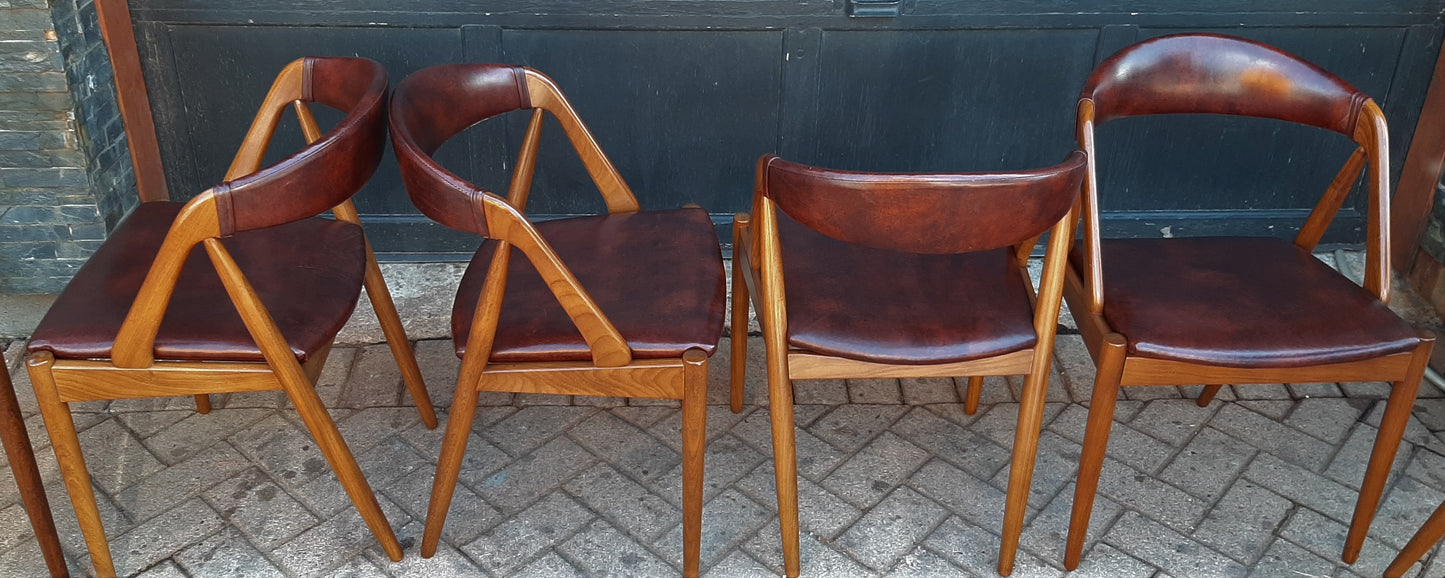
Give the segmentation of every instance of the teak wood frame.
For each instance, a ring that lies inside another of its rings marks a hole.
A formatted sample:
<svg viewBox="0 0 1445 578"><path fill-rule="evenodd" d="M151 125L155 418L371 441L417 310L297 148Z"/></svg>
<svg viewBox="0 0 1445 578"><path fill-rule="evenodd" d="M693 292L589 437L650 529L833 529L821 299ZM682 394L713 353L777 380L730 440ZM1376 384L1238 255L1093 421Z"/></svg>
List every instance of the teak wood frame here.
<svg viewBox="0 0 1445 578"><path fill-rule="evenodd" d="M1005 509L998 570L1004 576L1011 574L1023 525L1040 434L1067 257L1077 205L1051 227L1040 284L1036 291L1025 265L1040 236L1021 243L1012 249L1034 310L1035 347L987 358L934 365L895 365L855 360L793 348L789 346L785 290L775 202L763 194L764 174L760 164L753 200L757 223L749 213L735 215L732 289L730 401L732 412L741 412L746 375L748 310L750 303L757 311L765 342L776 483L786 576L797 577L801 571L793 385L794 380L971 376L964 406L967 413L976 412L984 376L1026 375L1017 425Z"/></svg>
<svg viewBox="0 0 1445 578"><path fill-rule="evenodd" d="M423 558L435 553L455 489L480 392L488 391L678 399L682 401L683 473L683 576L694 577L699 573L708 355L700 349L689 349L676 359L634 359L628 344L576 278L523 214L538 156L544 112L549 112L559 122L601 193L610 214L634 212L640 209L634 195L556 85L547 76L526 68L525 79L533 110L506 199L478 190L487 237L498 240L472 321L434 482L421 549ZM520 250L542 277L589 346L593 362L490 363L490 358L508 275L512 246Z"/></svg>
<svg viewBox="0 0 1445 578"><path fill-rule="evenodd" d="M201 414L210 411L209 394L251 391L284 390L355 506L392 561L400 561L403 551L353 456L313 387L330 352L330 345L312 355L304 364L299 362L250 283L219 239L221 234L215 194L208 189L186 204L174 221L116 339L111 361L56 359L49 351L30 354L26 363L56 456L98 576L115 576L115 570L70 410L69 402L164 396L194 395ZM154 340L187 257L197 243L204 247L240 317L262 352L265 362L160 361L153 358ZM288 64L274 83L224 179L228 182L256 171L287 103L294 105L309 145L323 136L303 99L305 78L303 59ZM420 372L380 270L367 243L367 268L364 284L413 400L427 428L436 428L436 418ZM360 225L356 212L349 198L332 209L338 219Z"/></svg>
<svg viewBox="0 0 1445 578"><path fill-rule="evenodd" d="M1392 381L1393 386L1363 481L1342 556L1344 562L1353 563L1361 550L1411 411L1434 340L1432 333L1420 332L1420 344L1412 351L1353 362L1297 367L1226 367L1129 355L1125 336L1112 329L1105 316L1094 134L1095 104L1086 98L1078 102L1076 131L1078 146L1089 154L1082 204L1084 270L1069 266L1064 293L1097 370L1087 423L1065 555L1065 568L1074 570L1080 562L1120 386L1206 384L1196 403L1205 407L1224 384L1258 384L1336 381ZM1295 246L1312 251L1364 170L1368 168L1368 215L1365 288L1382 302L1389 302L1391 278L1387 126L1383 112L1373 100L1364 101L1351 137L1358 146L1324 193L1295 238Z"/></svg>

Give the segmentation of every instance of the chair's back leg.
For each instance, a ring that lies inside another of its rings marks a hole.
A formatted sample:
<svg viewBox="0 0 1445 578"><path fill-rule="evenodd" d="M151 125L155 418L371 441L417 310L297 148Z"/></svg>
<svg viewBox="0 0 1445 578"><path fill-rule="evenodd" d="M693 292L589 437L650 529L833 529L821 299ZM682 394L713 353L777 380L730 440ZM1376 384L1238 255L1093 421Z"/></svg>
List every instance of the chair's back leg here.
<svg viewBox="0 0 1445 578"><path fill-rule="evenodd" d="M404 383L416 406L427 429L435 429L438 423L435 412L414 354L396 308L369 241L363 230L366 258L366 271L363 283L367 294L392 354L399 367ZM294 108L308 144L313 143L323 136L316 121L306 105L300 101L295 101ZM361 226L359 215L349 198L332 209L337 219Z"/></svg>
<svg viewBox="0 0 1445 578"><path fill-rule="evenodd" d="M974 415L978 408L980 402L982 389L984 380L984 376L971 376L969 379L965 402L964 411L966 415Z"/></svg>
<svg viewBox="0 0 1445 578"><path fill-rule="evenodd" d="M212 408L210 398L208 394L196 394L194 397L195 404L198 412L202 414L209 414Z"/></svg>
<svg viewBox="0 0 1445 578"><path fill-rule="evenodd" d="M750 300L745 271L752 265L744 251L734 250L732 265L730 347L730 408L733 413L739 413L742 409L745 394L748 318ZM735 240L745 239L750 233L750 216L745 213L735 214L733 232Z"/></svg>
<svg viewBox="0 0 1445 578"><path fill-rule="evenodd" d="M31 354L27 361L27 369L36 394L37 402L43 418L83 536L97 576L112 577L116 575L91 481L68 404L60 400L51 371L55 359L49 352Z"/></svg>

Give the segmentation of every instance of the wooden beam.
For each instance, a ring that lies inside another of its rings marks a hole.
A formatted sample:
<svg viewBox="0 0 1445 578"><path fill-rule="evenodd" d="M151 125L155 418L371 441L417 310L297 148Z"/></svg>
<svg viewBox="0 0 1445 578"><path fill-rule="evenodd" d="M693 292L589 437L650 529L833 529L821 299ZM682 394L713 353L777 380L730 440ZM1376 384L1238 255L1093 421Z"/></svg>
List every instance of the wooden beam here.
<svg viewBox="0 0 1445 578"><path fill-rule="evenodd" d="M117 98L137 182L138 194L142 202L165 201L169 198L154 122L139 56L131 18L126 0L95 0L100 30L113 67Z"/></svg>
<svg viewBox="0 0 1445 578"><path fill-rule="evenodd" d="M1441 50L1426 97L1403 167L1390 210L1392 231L1390 257L1396 270L1408 276L1432 209L1436 188L1440 180L1445 154L1445 50Z"/></svg>

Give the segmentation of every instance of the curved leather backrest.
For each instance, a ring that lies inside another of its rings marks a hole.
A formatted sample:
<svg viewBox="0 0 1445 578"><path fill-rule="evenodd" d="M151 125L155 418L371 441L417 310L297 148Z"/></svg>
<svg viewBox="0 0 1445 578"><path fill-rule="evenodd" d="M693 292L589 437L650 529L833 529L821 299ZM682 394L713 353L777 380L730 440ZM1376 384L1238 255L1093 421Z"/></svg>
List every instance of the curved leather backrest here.
<svg viewBox="0 0 1445 578"><path fill-rule="evenodd" d="M866 173L821 169L766 156L761 161L763 194L774 201L785 214L804 225L834 239L874 248L926 254L962 253L1010 246L1042 234L1068 212L1080 190L1087 163L1084 151L1075 150L1058 166L1012 173L904 174Z"/></svg>
<svg viewBox="0 0 1445 578"><path fill-rule="evenodd" d="M1352 136L1361 107L1368 97L1343 80L1317 66L1281 50L1246 39L1214 34L1180 34L1151 39L1126 48L1103 61L1090 75L1080 97L1095 102L1095 122L1100 124L1116 118L1140 115L1176 113L1212 113L1270 118L1316 126Z"/></svg>
<svg viewBox="0 0 1445 578"><path fill-rule="evenodd" d="M273 165L246 176L214 187L222 235L283 224L322 213L354 195L369 179L378 165L385 146L385 108L388 79L385 69L377 62L362 58L312 58L304 60L303 100L322 103L346 113L346 117L321 139Z"/></svg>
<svg viewBox="0 0 1445 578"><path fill-rule="evenodd" d="M428 217L451 228L483 235L487 234L481 201L476 197L485 193L436 163L430 156L448 139L474 124L500 114L531 107L523 67L492 64L451 64L430 67L407 76L396 89L391 106L391 134L406 189L413 203Z"/></svg>

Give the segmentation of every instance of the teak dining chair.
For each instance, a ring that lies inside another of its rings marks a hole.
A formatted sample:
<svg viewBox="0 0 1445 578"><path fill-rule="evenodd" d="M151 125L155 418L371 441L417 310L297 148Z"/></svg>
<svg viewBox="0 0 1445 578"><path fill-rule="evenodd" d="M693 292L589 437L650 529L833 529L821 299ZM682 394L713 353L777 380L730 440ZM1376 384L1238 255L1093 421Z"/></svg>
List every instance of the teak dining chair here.
<svg viewBox="0 0 1445 578"><path fill-rule="evenodd" d="M400 560L403 552L361 471L313 387L335 337L353 310L364 283L423 420L432 428L436 420L409 345L349 199L365 184L379 163L385 143L387 74L378 63L361 58L304 58L289 64L275 81L224 182L185 202L144 202L113 233L68 285L32 335L27 364L42 414L98 576L113 576L115 571L68 404L72 402L159 396L195 395L201 412L209 411L208 394L283 389L368 526L392 560ZM293 102L310 145L272 166L256 171L284 107ZM317 101L346 113L345 119L323 136L304 103ZM314 217L330 208L338 220Z"/></svg>
<svg viewBox="0 0 1445 578"><path fill-rule="evenodd" d="M1086 165L1085 154L1075 150L1058 166L1016 173L915 174L857 173L816 168L765 155L758 163L752 215L738 214L734 230L732 409L739 410L745 370L747 317L750 294L763 331L767 357L776 479L786 575L796 577L800 571L796 451L793 410L793 381L817 379L1027 375L1017 428L1005 510L999 573L1010 575L1023 523L1039 437L1073 213ZM1046 230L1051 233L1037 294L1026 268L1029 253Z"/></svg>
<svg viewBox="0 0 1445 578"><path fill-rule="evenodd" d="M708 214L699 208L642 212L633 194L555 84L547 76L527 68L490 64L462 64L432 67L410 75L397 87L392 104L392 137L410 198L427 216L451 228L486 237L464 274L452 311L453 340L462 364L434 483L421 550L423 557L435 552L455 488L480 391L492 391L682 399L684 575L696 577L699 568L707 362L720 340L725 306L725 279L719 245ZM606 215L558 219L534 224L523 215L538 155L544 112L551 112L576 150L607 206ZM430 157L443 143L471 125L508 112L532 110L506 200L447 172Z"/></svg>
<svg viewBox="0 0 1445 578"><path fill-rule="evenodd" d="M1073 250L1065 294L1097 369L1066 550L1065 568L1076 568L1080 560L1120 385L1207 385L1197 402L1206 406L1222 384L1243 384L1385 380L1394 382L1360 492L1342 557L1352 564L1360 552L1406 424L1433 342L1433 336L1416 331L1385 307L1390 296L1388 147L1385 117L1373 100L1332 74L1283 51L1248 40L1218 35L1189 34L1161 37L1128 47L1101 63L1087 80L1077 107L1077 141L1091 156L1082 204L1083 242ZM1276 238L1210 237L1160 239L1101 239L1094 126L1124 117L1173 113L1206 113L1267 118L1317 127L1349 136L1357 145L1292 242ZM1369 167L1365 281L1360 288L1310 254L1365 168Z"/></svg>

